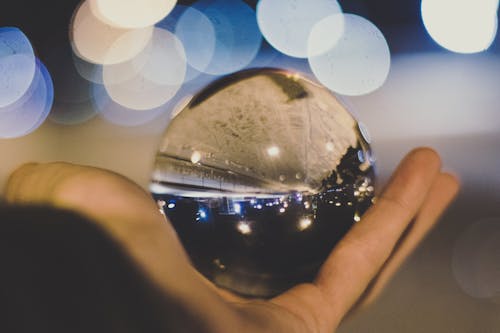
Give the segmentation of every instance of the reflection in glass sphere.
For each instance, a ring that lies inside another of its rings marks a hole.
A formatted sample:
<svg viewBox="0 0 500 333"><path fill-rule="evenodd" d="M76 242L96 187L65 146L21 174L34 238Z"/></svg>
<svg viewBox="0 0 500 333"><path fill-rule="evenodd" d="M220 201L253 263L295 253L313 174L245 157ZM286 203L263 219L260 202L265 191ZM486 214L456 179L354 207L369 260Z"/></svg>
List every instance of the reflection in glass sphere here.
<svg viewBox="0 0 500 333"><path fill-rule="evenodd" d="M328 90L293 73L275 69L259 69L239 72L216 81L200 92L174 118L167 129L156 159L150 189L159 205L176 229L195 266L200 272L220 286L244 295L262 297L272 296L300 282L311 281L332 248L369 207L374 194L374 174L371 150L356 121Z"/></svg>

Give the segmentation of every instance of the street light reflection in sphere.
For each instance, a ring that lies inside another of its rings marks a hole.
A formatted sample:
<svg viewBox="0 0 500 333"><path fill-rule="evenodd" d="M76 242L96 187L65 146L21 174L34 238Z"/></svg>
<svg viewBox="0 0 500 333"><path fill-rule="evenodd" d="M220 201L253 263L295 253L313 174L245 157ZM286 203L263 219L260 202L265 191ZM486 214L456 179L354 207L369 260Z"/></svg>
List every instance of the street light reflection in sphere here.
<svg viewBox="0 0 500 333"><path fill-rule="evenodd" d="M336 0L319 0L314 1L306 0L282 1L270 0L260 0L257 5L257 17L258 23L263 35L270 44L281 52L293 57L305 58L311 53L308 49L308 41L311 30L319 21L328 16L342 13L342 9ZM330 45L334 44L338 35L336 31L331 31L332 34L322 41Z"/></svg>
<svg viewBox="0 0 500 333"><path fill-rule="evenodd" d="M212 24L215 32L216 41L214 52L210 62L203 72L213 75L222 75L234 72L245 68L256 56L262 43L262 36L257 23L254 10L241 0L200 0L193 4L194 8L206 15ZM208 39L196 47L200 49L211 48L212 39Z"/></svg>
<svg viewBox="0 0 500 333"><path fill-rule="evenodd" d="M271 297L301 282L311 281L333 247L368 208L374 195L374 173L370 147L362 135L357 122L331 92L296 73L268 68L241 71L215 81L200 91L174 117L167 128L157 154L150 189L155 199L161 202L175 203L174 207L163 211L173 224L195 267L219 286L241 294L258 297ZM324 147L331 142L331 151Z"/></svg>
<svg viewBox="0 0 500 333"><path fill-rule="evenodd" d="M35 75L36 67L36 61L33 49L29 40L26 36L20 29L13 27L2 27L0 30L0 108L14 103L25 94L31 85Z"/></svg>
<svg viewBox="0 0 500 333"><path fill-rule="evenodd" d="M93 13L103 21L112 26L131 29L142 28L154 25L170 13L176 4L178 0L88 0Z"/></svg>
<svg viewBox="0 0 500 333"><path fill-rule="evenodd" d="M421 7L422 20L426 29L431 37L441 46L451 51L459 53L475 53L483 51L489 48L493 42L497 33L498 23L497 15L498 5L498 0L464 0L460 1L450 0L422 0Z"/></svg>
<svg viewBox="0 0 500 333"><path fill-rule="evenodd" d="M36 60L36 66L35 75L31 85L24 95L14 103L8 106L0 108L0 138L14 138L24 136L36 130L46 119L51 109L54 97L52 80L46 68L40 61Z"/></svg>
<svg viewBox="0 0 500 333"><path fill-rule="evenodd" d="M141 52L147 45L150 41L154 28L150 26L138 29L125 29L112 26L104 22L94 15L88 2L84 1L76 10L71 23L70 30L70 37L73 50L77 56L91 63L106 65L120 63L131 59Z"/></svg>
<svg viewBox="0 0 500 333"><path fill-rule="evenodd" d="M109 66L104 66L103 77L105 87L110 97L116 102L130 109L143 110L153 109L162 105L172 98L180 88L184 80L186 71L186 56L182 45L175 35L168 31L160 28L155 28L151 41L151 48L129 62L123 65ZM114 83L114 80L124 72L127 73L133 72L137 69L137 73L130 78L120 83Z"/></svg>
<svg viewBox="0 0 500 333"><path fill-rule="evenodd" d="M320 55L310 57L309 62L312 71L320 82L333 91L340 94L353 96L367 94L381 87L387 78L390 68L390 51L384 36L376 26L365 18L352 14L332 15L322 20L343 20L344 32L342 36L334 47ZM322 21L317 25L334 25L337 23L326 23ZM322 33L322 29L313 29L313 32ZM317 41L316 36L311 36L311 41ZM313 43L311 47L317 45Z"/></svg>

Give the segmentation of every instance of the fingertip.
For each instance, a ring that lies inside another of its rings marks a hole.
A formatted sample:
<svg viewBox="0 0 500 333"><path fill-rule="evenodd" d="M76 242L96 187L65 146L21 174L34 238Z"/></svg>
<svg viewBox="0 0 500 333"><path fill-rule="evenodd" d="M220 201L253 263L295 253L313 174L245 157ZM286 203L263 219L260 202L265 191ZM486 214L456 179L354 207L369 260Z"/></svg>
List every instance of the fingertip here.
<svg viewBox="0 0 500 333"><path fill-rule="evenodd" d="M461 185L461 181L459 176L455 173L448 171L446 171L442 173L442 177L449 183L455 185L456 187L460 187Z"/></svg>
<svg viewBox="0 0 500 333"><path fill-rule="evenodd" d="M419 147L415 148L408 153L407 158L411 159L417 163L423 163L432 166L438 170L441 168L442 164L441 156L439 154L434 148L425 146L423 147Z"/></svg>
<svg viewBox="0 0 500 333"><path fill-rule="evenodd" d="M455 174L451 172L442 172L440 176L441 186L445 187L454 198L458 193L460 189L461 185L461 181L458 175Z"/></svg>
<svg viewBox="0 0 500 333"><path fill-rule="evenodd" d="M379 198L383 197L404 203L402 198L409 198L408 201L415 201L419 198L423 200L423 196L428 190L440 172L441 166L441 159L439 155L433 148L427 147L419 147L410 151L400 163ZM403 205L404 207L411 206L409 203Z"/></svg>

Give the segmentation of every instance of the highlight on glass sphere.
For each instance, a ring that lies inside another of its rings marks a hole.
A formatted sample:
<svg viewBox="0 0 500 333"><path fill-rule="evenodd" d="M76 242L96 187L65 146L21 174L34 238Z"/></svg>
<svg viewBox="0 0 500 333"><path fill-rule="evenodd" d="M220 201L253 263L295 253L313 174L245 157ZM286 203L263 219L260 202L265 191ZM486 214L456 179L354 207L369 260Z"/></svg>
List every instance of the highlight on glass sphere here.
<svg viewBox="0 0 500 333"><path fill-rule="evenodd" d="M201 273L217 285L242 295L254 297L271 297L301 282L311 281L334 246L361 217L371 204L374 196L374 161L369 143L357 122L336 97L329 90L295 73L269 68L242 71L217 80L202 90L176 114L166 130L156 157L150 189L161 210L174 226L194 265Z"/></svg>

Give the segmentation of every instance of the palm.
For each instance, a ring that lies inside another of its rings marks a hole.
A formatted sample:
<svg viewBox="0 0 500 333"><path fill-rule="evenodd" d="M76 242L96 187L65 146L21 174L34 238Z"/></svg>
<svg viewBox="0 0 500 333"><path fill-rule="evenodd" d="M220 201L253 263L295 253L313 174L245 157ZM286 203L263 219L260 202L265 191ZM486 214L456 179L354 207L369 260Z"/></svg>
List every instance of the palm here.
<svg viewBox="0 0 500 333"><path fill-rule="evenodd" d="M28 166L20 169L10 178L5 197L12 202L42 202L76 210L89 216L102 225L121 243L141 268L167 293L176 297L180 303L204 320L209 332L333 332L348 312L371 302L404 260L432 227L457 192L458 184L454 177L440 171L440 160L436 153L429 149L417 149L410 153L401 163L386 188L372 207L336 246L327 259L313 282L299 285L270 300L249 300L217 288L198 273L190 264L172 227L165 223L149 195L124 178L103 170L67 165L46 166ZM53 180L59 177L67 179L61 185ZM42 190L33 192L33 183ZM95 197L89 199L89 190Z"/></svg>

